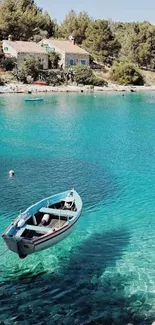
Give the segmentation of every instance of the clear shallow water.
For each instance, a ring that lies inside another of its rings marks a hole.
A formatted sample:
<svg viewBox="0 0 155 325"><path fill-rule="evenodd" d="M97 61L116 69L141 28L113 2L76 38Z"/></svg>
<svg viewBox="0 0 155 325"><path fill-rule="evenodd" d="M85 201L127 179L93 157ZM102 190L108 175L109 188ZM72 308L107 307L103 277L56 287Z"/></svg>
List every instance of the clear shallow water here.
<svg viewBox="0 0 155 325"><path fill-rule="evenodd" d="M154 320L155 308L155 171L155 102L151 94L127 94L123 97L119 94L105 94L97 95L54 94L45 96L45 103L24 103L24 95L6 95L0 97L0 213L1 220L0 229L1 233L19 211L46 196L65 190L74 186L81 195L84 205L83 213L75 230L67 239L53 248L44 251L30 256L24 260L20 260L15 254L8 252L0 257L0 323L5 324L70 324L84 324L89 321L124 324L132 321L136 324L149 324ZM10 179L7 174L10 169L15 169L15 177ZM0 254L4 252L6 247L0 238Z"/></svg>

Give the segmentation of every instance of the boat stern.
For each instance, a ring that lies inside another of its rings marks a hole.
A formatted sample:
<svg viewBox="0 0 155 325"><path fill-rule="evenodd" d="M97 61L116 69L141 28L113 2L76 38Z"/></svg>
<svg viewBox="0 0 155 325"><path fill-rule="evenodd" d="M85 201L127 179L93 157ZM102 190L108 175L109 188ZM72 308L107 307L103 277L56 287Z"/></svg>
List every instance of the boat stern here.
<svg viewBox="0 0 155 325"><path fill-rule="evenodd" d="M33 243L27 240L19 238L14 237L10 237L4 234L3 236L2 236L6 244L9 249L10 250L17 254L20 258L24 258L28 255L33 253L35 249L35 247Z"/></svg>
<svg viewBox="0 0 155 325"><path fill-rule="evenodd" d="M18 254L18 250L17 241L14 237L10 237L4 234L3 233L2 237L4 240L6 244L9 249L10 250Z"/></svg>

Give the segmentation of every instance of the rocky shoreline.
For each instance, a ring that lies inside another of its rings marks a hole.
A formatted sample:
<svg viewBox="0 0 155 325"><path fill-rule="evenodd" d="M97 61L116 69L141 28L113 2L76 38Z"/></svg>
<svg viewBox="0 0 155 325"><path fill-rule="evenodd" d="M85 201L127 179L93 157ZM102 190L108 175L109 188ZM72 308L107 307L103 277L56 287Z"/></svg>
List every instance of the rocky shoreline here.
<svg viewBox="0 0 155 325"><path fill-rule="evenodd" d="M89 93L110 92L142 92L146 91L148 92L155 91L155 85L153 86L122 86L114 84L109 84L108 87L103 87L81 86L52 86L29 85L28 85L20 83L12 83L1 86L0 87L0 94L15 93L30 93L34 94L42 92L46 93L55 92L68 92L85 93Z"/></svg>

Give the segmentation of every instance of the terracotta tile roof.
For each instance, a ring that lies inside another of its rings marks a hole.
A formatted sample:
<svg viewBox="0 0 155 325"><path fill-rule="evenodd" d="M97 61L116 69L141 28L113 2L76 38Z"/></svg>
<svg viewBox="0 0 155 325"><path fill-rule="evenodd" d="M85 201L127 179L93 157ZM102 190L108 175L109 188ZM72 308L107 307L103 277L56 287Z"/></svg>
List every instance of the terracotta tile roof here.
<svg viewBox="0 0 155 325"><path fill-rule="evenodd" d="M3 42L5 42L15 50L18 52L16 53L39 53L37 54L42 53L47 54L46 50L36 43L35 42L19 41L10 41L6 40Z"/></svg>
<svg viewBox="0 0 155 325"><path fill-rule="evenodd" d="M48 43L52 45L53 45L58 48L65 53L73 53L84 54L88 54L89 56L89 53L75 44L72 44L72 42L68 40L64 40L50 39L45 39L44 42L44 44L46 40L48 45Z"/></svg>

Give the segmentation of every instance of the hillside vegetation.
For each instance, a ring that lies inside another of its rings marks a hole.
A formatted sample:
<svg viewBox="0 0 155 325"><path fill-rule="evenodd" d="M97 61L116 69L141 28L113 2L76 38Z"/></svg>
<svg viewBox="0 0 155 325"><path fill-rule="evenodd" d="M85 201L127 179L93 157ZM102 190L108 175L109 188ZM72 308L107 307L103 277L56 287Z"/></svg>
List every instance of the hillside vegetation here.
<svg viewBox="0 0 155 325"><path fill-rule="evenodd" d="M136 66L133 69L145 67L145 69L155 69L155 26L146 21L142 22L123 23L121 22L113 22L102 19L93 19L85 12L81 12L77 14L72 10L67 14L64 20L61 24L58 24L56 20L51 18L48 12L43 12L42 9L37 6L34 0L4 0L0 5L0 40L5 39L11 34L14 40L31 40L38 41L45 37L67 38L71 35L75 37L75 42L80 46L88 51L91 55L91 60L106 65L110 69L115 62L129 64L130 68L132 63ZM146 77L146 81L148 84L147 74L144 71L144 79ZM126 68L126 73L130 70ZM154 82L154 77L150 79Z"/></svg>

